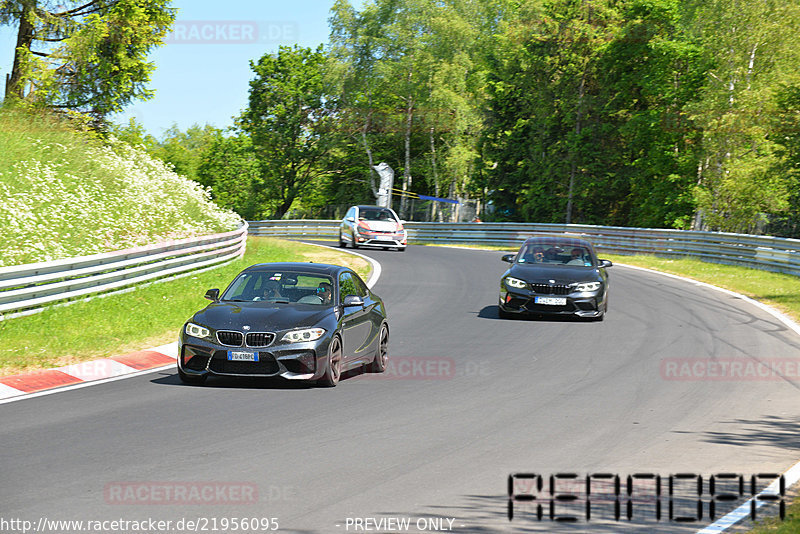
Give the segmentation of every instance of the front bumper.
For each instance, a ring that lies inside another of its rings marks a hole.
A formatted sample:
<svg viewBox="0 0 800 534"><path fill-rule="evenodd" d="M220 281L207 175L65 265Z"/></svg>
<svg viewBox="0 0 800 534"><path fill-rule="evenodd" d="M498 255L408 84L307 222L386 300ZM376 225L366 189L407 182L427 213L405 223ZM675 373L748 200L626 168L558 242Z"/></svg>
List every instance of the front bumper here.
<svg viewBox="0 0 800 534"><path fill-rule="evenodd" d="M603 316L605 306L603 289L591 292L575 292L565 295L542 294L524 290L517 291L502 287L500 293L498 306L505 313L525 315L567 315L590 318ZM555 298L564 299L564 304L552 304L536 303L537 297L549 299Z"/></svg>
<svg viewBox="0 0 800 534"><path fill-rule="evenodd" d="M404 231L403 233L355 233L355 243L359 246L380 248L381 247L404 248L407 246L407 235Z"/></svg>
<svg viewBox="0 0 800 534"><path fill-rule="evenodd" d="M182 334L179 342L178 367L185 375L193 377L212 376L256 377L280 377L291 380L315 380L321 377L325 370L329 338L306 343L278 344L258 348L225 346L203 339ZM235 361L227 359L229 351L243 351L256 353L259 361Z"/></svg>

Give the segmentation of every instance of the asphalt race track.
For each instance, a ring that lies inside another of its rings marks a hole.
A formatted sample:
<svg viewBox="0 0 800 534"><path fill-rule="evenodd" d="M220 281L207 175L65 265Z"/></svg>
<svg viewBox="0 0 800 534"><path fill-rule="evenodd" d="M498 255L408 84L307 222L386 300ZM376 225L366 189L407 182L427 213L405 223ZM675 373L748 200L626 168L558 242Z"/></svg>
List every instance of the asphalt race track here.
<svg viewBox="0 0 800 534"><path fill-rule="evenodd" d="M211 380L203 387L182 386L173 370L0 405L0 520L131 520L200 521L197 531L233 532L231 518L277 518L280 532L313 533L439 531L467 532L691 532L709 521L690 524L635 516L633 521L610 522L598 517L572 525L536 519L530 504L518 503L513 521L508 518L507 480L510 473L654 474L781 473L800 460L800 381L779 376L744 376L729 380L669 374L688 358L742 364L783 359L800 362L800 337L767 313L740 299L686 282L617 266L610 268L610 310L604 322L561 320L499 320L497 314L498 279L505 267L499 252L412 246L406 252L360 251L382 262L383 274L374 289L386 301L390 319L390 369L383 375L352 375L332 390L278 382ZM409 519L409 528L388 518Z"/></svg>

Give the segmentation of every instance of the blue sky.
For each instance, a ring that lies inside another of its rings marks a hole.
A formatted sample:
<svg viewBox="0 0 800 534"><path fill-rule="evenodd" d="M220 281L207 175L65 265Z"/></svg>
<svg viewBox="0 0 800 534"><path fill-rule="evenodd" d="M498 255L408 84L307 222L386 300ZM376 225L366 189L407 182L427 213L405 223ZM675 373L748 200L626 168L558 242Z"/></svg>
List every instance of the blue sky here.
<svg viewBox="0 0 800 534"><path fill-rule="evenodd" d="M133 116L152 134L160 138L165 130L174 124L183 130L195 123L227 127L247 104L248 83L252 76L248 61L256 60L266 52L275 52L279 45L298 45L312 47L327 43L329 32L327 19L334 0L291 0L287 1L265 0L173 0L172 5L178 9L174 31L167 43L150 54L156 66L150 85L156 92L152 100L134 102L122 113L111 118L116 122L126 123ZM0 29L0 69L3 81L11 69L17 29L3 25Z"/></svg>

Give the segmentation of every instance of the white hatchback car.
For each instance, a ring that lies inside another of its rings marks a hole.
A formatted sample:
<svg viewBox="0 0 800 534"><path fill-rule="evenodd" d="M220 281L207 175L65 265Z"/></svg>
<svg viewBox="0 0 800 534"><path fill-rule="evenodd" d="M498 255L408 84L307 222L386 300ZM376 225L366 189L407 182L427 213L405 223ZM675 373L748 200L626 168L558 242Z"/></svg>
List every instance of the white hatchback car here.
<svg viewBox="0 0 800 534"><path fill-rule="evenodd" d="M349 245L356 249L361 246L386 249L395 248L400 251L405 251L407 244L407 233L403 226L403 222L391 208L366 205L359 205L350 207L340 225L339 232L339 246L343 248Z"/></svg>

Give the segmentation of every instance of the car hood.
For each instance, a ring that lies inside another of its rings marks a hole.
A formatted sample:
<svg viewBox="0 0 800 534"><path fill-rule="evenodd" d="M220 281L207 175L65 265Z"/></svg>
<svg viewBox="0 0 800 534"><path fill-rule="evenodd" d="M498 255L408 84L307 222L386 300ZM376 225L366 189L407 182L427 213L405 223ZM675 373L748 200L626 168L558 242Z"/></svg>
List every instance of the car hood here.
<svg viewBox="0 0 800 534"><path fill-rule="evenodd" d="M314 305L292 305L258 302L219 302L211 304L193 316L192 321L214 329L230 329L239 330L245 325L249 326L251 331L275 331L295 328L315 326L327 316L334 313L334 307L321 308Z"/></svg>
<svg viewBox="0 0 800 534"><path fill-rule="evenodd" d="M557 283L588 282L593 281L597 281L601 279L598 269L589 267L573 265L557 265L549 266L545 264L514 264L507 272L506 274L529 282L533 282L554 280Z"/></svg>
<svg viewBox="0 0 800 534"><path fill-rule="evenodd" d="M394 221L371 221L361 220L360 223L365 225L371 230L375 231L392 232L397 230L398 224Z"/></svg>

